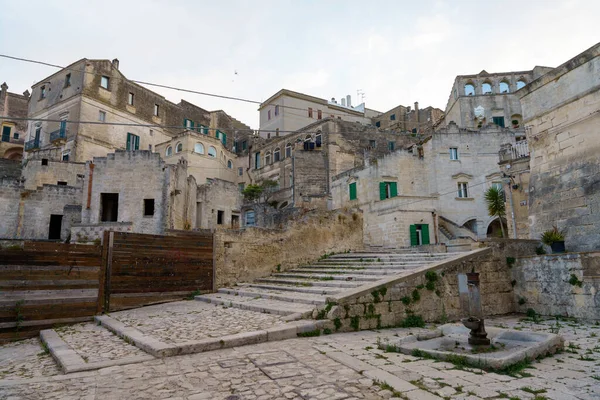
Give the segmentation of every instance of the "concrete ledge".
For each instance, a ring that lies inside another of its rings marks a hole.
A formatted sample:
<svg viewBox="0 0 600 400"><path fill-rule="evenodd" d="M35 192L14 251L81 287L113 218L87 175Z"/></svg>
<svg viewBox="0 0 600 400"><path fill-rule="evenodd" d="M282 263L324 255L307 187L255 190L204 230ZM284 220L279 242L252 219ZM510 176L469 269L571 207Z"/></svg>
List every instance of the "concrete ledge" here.
<svg viewBox="0 0 600 400"><path fill-rule="evenodd" d="M282 325L263 330L244 332L216 338L208 338L196 341L190 341L171 344L165 343L136 329L126 325L107 315L95 317L100 324L120 337L153 356L161 358L178 355L198 353L253 344L297 338L298 334L312 331L323 328L329 321L324 320L318 321L311 320L307 321L295 321Z"/></svg>
<svg viewBox="0 0 600 400"><path fill-rule="evenodd" d="M40 339L46 345L49 350L51 355L60 367L64 374L67 374L84 371L94 370L107 367L130 364L150 360L154 358L150 355L127 357L115 360L109 360L98 362L88 363L79 355L53 330L44 330L40 332Z"/></svg>
<svg viewBox="0 0 600 400"><path fill-rule="evenodd" d="M493 249L489 248L484 248L475 250L452 257L413 270L409 270L402 274L397 275L351 289L346 290L337 296L331 296L327 297L327 302L342 304L348 300L370 294L374 290L384 287L388 287L419 276L424 274L429 271L452 266L457 263L461 262L490 253Z"/></svg>

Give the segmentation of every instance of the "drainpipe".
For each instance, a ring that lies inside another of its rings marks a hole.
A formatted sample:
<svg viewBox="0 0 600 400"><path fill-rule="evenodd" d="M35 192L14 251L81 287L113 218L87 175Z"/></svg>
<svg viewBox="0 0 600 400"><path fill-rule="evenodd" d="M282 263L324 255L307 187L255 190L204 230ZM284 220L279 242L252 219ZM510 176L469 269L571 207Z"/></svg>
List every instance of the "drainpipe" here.
<svg viewBox="0 0 600 400"><path fill-rule="evenodd" d="M509 204L511 211L511 218L513 226L513 238L517 240L517 235L516 222L514 212L513 201L513 197L511 184L511 180L510 177L507 181L508 187L510 192L508 197L509 199Z"/></svg>
<svg viewBox="0 0 600 400"><path fill-rule="evenodd" d="M90 161L89 168L89 176L88 187L87 200L86 209L90 209L91 207L92 186L93 180L93 171L95 166L92 161L91 163Z"/></svg>
<svg viewBox="0 0 600 400"><path fill-rule="evenodd" d="M438 216L435 211L433 213L432 211L433 223L434 236L435 244L439 244L438 237L438 224L439 224L438 220Z"/></svg>

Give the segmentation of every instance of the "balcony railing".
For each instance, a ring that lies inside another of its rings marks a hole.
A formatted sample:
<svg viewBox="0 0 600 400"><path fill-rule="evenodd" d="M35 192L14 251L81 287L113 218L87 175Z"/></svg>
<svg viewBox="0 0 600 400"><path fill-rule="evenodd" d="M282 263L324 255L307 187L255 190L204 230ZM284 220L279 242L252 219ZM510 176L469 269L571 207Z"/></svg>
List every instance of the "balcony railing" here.
<svg viewBox="0 0 600 400"><path fill-rule="evenodd" d="M35 139L25 142L25 151L29 151L36 150L40 148L40 142L39 138L35 138Z"/></svg>
<svg viewBox="0 0 600 400"><path fill-rule="evenodd" d="M514 143L514 145L506 145L501 149L499 153L500 161L507 161L525 158L530 157L530 152L528 146L528 142L525 140Z"/></svg>
<svg viewBox="0 0 600 400"><path fill-rule="evenodd" d="M66 129L63 128L52 132L50 134L50 141L53 143L57 141L64 140L66 139L67 133Z"/></svg>

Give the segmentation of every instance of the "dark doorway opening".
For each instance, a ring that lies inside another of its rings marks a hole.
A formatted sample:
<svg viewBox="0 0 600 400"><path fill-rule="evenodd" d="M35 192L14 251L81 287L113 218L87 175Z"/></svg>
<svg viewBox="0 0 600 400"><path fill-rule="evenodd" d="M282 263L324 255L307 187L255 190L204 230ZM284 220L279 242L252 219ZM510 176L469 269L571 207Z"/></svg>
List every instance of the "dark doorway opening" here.
<svg viewBox="0 0 600 400"><path fill-rule="evenodd" d="M60 240L61 238L62 221L63 215L59 215L51 214L50 218L48 239L53 240Z"/></svg>
<svg viewBox="0 0 600 400"><path fill-rule="evenodd" d="M237 215L232 215L231 224L232 229L238 229L239 227L239 216Z"/></svg>
<svg viewBox="0 0 600 400"><path fill-rule="evenodd" d="M222 225L223 224L224 216L224 211L220 210L218 210L217 215L217 223L218 225Z"/></svg>
<svg viewBox="0 0 600 400"><path fill-rule="evenodd" d="M116 222L118 219L118 207L119 193L101 193L101 222Z"/></svg>

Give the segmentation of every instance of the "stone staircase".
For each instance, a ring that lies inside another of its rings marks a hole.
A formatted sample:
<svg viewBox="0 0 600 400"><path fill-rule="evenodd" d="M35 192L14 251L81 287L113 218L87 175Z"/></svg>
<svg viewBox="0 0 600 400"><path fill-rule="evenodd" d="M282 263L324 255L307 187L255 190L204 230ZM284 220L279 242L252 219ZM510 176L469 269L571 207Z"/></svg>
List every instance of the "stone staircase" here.
<svg viewBox="0 0 600 400"><path fill-rule="evenodd" d="M195 296L196 300L243 309L285 316L291 320L310 317L315 308L325 304L327 296L342 295L344 291L351 290L384 279L457 256L457 253L423 253L410 250L402 252L356 252L333 255L307 265L303 265L284 272L276 272L268 277L256 279L253 283L240 283L233 287L219 289L217 293Z"/></svg>

